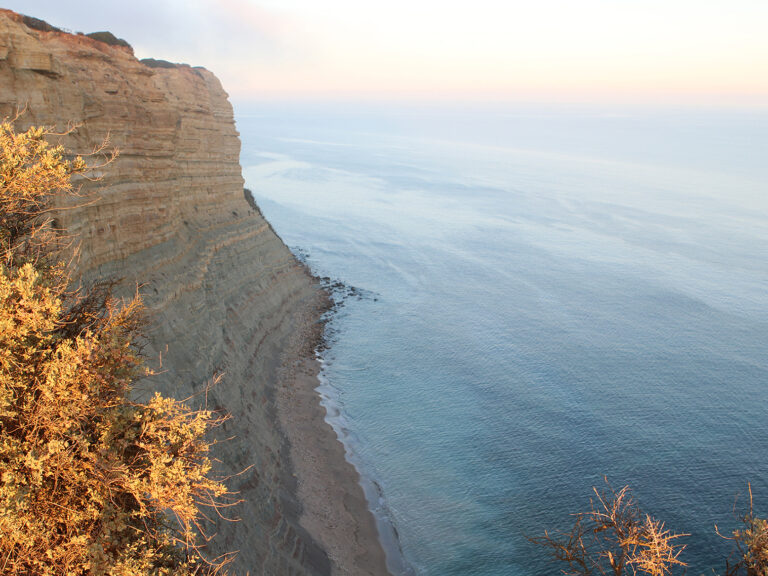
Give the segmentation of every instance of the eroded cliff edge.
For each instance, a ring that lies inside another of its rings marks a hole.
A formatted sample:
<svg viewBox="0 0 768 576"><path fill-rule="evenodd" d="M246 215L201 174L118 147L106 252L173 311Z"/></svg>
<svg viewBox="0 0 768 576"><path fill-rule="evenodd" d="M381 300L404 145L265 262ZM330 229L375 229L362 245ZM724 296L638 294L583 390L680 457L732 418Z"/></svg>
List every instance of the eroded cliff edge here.
<svg viewBox="0 0 768 576"><path fill-rule="evenodd" d="M152 66L138 62L130 48L31 24L10 11L0 10L0 115L13 117L18 109L27 109L17 122L17 129L37 124L65 128L68 121L81 126L62 142L71 149L84 153L108 135L121 154L100 183L81 182L86 196L95 191L96 199L58 206L58 224L81 239L78 273L84 282L106 277L121 278L120 290L131 292L138 283L153 320L148 332L147 357L162 369L147 387L182 398L199 391L217 373L225 375L222 383L211 391L208 402L233 414L225 433L235 438L216 447L225 474L253 467L230 483L246 502L231 513L243 519L235 523L220 520L211 552L241 550L234 567L239 574L327 574L337 567L325 550L300 524L301 511L287 437L278 420L278 383L312 335L296 336L316 320L326 298L311 277L290 253L256 208L245 201L239 157L240 144L228 98L215 76L206 70L187 66ZM372 568L364 573L381 573L381 568Z"/></svg>

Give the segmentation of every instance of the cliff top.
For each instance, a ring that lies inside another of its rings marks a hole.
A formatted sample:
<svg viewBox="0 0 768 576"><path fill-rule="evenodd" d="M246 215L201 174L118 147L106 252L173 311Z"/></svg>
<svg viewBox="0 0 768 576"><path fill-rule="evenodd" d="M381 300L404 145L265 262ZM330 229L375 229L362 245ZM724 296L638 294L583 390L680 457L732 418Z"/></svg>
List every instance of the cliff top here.
<svg viewBox="0 0 768 576"><path fill-rule="evenodd" d="M70 39L88 43L97 48L109 46L134 55L133 47L123 38L119 38L109 31L100 31L88 33L79 32L73 33L69 31L52 25L44 20L15 12L11 10L0 8L0 16L4 16L11 20L24 26L29 30L37 34L50 35L55 35L63 39ZM164 68L168 69L179 68L190 68L199 69L203 67L192 67L187 64L170 62L165 60L150 58L138 60L149 68Z"/></svg>
<svg viewBox="0 0 768 576"><path fill-rule="evenodd" d="M124 49L133 54L133 49L127 41L117 37L109 31L102 31L85 34L80 31L74 34L66 30L56 27L41 19L0 8L0 13L12 20L25 26L30 30L38 33L51 34L81 38Z"/></svg>

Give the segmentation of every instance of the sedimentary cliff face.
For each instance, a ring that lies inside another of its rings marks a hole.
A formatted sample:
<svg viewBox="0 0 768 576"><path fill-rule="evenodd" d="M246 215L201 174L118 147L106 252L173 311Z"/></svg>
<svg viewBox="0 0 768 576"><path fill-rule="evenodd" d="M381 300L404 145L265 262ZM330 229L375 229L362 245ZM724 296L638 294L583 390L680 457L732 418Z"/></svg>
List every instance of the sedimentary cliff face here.
<svg viewBox="0 0 768 576"><path fill-rule="evenodd" d="M207 70L186 66L158 67L140 63L128 47L113 46L83 36L27 27L18 15L0 9L0 115L13 117L18 109L27 108L16 125L54 125L64 130L68 121L81 126L62 142L71 149L85 153L108 135L121 154L99 183L82 182L84 198L58 206L58 224L81 239L78 273L84 282L109 276L121 278L121 291L131 293L139 282L152 319L146 356L162 371L145 386L184 398L199 390L218 372L224 381L209 394L209 404L225 408L234 415L224 433L236 438L216 447L216 457L224 462L224 474L254 466L230 483L247 503L230 513L243 519L237 523L220 521L211 551L241 550L235 569L253 574L320 574L329 572L328 557L298 524L284 436L277 425L274 385L284 348L304 315L323 300L313 282L254 207L244 197L239 158L240 145L227 96L217 79Z"/></svg>

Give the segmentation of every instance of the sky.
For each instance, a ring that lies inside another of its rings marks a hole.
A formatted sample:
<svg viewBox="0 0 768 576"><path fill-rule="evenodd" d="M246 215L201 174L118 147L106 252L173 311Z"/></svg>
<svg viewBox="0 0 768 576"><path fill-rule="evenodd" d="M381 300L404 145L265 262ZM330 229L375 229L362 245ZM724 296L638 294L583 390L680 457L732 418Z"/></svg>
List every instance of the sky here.
<svg viewBox="0 0 768 576"><path fill-rule="evenodd" d="M289 99L306 100L381 100L599 103L610 102L768 108L768 0L375 0L132 0L128 2L109 0L0 0L0 6L37 17L71 31L110 31L132 44L138 57L151 57L203 66L215 72L235 102Z"/></svg>

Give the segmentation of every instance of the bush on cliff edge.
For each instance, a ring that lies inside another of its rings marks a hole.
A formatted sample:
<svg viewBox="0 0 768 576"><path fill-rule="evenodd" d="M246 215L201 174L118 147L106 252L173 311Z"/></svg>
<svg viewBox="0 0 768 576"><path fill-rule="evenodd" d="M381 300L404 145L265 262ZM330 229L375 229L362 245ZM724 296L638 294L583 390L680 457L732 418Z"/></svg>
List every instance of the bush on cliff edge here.
<svg viewBox="0 0 768 576"><path fill-rule="evenodd" d="M208 410L192 411L180 402L156 394L146 405L128 400L132 382L148 373L133 345L141 320L142 304L138 297L123 303L111 297L108 284L86 291L70 291L68 266L60 261L62 235L54 229L48 211L53 194L73 193L71 176L87 177L89 169L85 158L68 159L64 148L48 144L49 131L35 128L16 134L9 122L0 125L0 398L0 573L10 575L170 575L209 574L219 571L228 558L209 561L203 555L200 505L217 509L228 493L222 483L210 477L209 443L204 439L205 431L222 420Z"/></svg>

